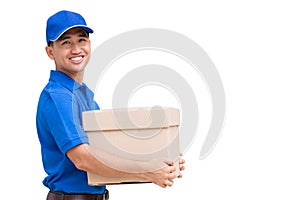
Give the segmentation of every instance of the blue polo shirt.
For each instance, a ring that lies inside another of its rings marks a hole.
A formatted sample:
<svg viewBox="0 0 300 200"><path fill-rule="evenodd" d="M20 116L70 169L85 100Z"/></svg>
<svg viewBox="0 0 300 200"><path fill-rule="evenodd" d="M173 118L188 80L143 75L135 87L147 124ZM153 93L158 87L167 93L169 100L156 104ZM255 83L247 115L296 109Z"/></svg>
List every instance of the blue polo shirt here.
<svg viewBox="0 0 300 200"><path fill-rule="evenodd" d="M37 109L36 120L37 131L41 146L41 152L44 169L47 175L43 181L43 184L51 190L56 192L75 193L103 194L105 190L105 186L89 186L87 182L87 172L80 170L79 171L66 155L66 152L70 149L80 144L88 143L88 137L82 127L81 120L83 111L100 109L96 102L94 100L94 94L84 83L80 85L75 81L65 74L59 71L52 70L50 73L50 78L48 83L43 90L40 96Z"/></svg>

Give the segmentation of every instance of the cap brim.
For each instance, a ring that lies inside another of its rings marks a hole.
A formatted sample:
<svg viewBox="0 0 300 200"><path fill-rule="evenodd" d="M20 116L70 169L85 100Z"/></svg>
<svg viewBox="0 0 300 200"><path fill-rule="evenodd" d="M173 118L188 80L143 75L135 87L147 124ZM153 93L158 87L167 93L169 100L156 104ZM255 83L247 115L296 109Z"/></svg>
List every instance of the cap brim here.
<svg viewBox="0 0 300 200"><path fill-rule="evenodd" d="M82 25L76 25L69 27L63 31L58 35L54 38L53 39L49 39L49 41L55 41L60 37L67 31L73 28L77 28L75 27L81 28L87 32L89 33L93 33L94 31L90 28L88 26Z"/></svg>

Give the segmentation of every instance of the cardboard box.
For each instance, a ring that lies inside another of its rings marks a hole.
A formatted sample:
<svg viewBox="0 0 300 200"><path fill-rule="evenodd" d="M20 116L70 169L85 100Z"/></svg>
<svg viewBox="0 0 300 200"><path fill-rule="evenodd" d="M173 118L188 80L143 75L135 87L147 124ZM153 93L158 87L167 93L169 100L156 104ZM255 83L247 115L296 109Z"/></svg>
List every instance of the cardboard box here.
<svg viewBox="0 0 300 200"><path fill-rule="evenodd" d="M141 162L149 162L155 160L154 167L161 167L163 162L159 162L158 160L163 160L174 161L177 168L177 173L179 173L179 167L178 162L180 155L179 136L180 113L178 108L160 107L141 107L139 108L133 108L97 110L84 112L82 114L82 119L83 127L89 137L90 147L93 153L97 154L97 151L106 152L111 155L124 159ZM91 185L117 184L126 183L141 183L148 181L144 179L132 178L119 178L103 177L92 173L88 173L88 184ZM125 171L128 169L122 169L123 163L118 161L114 166L108 165L112 167L120 167L120 169Z"/></svg>

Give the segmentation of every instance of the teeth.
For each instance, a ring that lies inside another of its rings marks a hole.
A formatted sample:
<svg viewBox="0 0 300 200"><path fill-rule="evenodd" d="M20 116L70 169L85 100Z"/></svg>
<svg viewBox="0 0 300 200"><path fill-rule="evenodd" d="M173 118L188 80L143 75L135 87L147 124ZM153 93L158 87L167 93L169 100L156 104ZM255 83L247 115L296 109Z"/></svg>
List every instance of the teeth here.
<svg viewBox="0 0 300 200"><path fill-rule="evenodd" d="M80 57L77 57L71 58L71 60L78 61L82 59L81 55Z"/></svg>

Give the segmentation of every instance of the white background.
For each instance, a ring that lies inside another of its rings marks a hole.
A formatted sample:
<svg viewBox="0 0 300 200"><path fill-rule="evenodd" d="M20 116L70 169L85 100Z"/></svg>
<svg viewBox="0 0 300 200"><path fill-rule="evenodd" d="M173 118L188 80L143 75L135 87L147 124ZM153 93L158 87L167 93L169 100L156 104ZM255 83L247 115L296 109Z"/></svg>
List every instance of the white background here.
<svg viewBox="0 0 300 200"><path fill-rule="evenodd" d="M38 97L49 76L49 71L54 65L44 52L46 19L58 10L65 9L80 12L95 32L91 37L94 48L113 36L123 32L139 28L160 28L169 29L183 34L195 41L206 51L217 67L225 87L226 99L226 119L222 135L214 150L203 160L198 159L202 141L208 125L207 120L203 119L205 123L199 127L199 135L185 155L186 167L183 179L177 180L172 188L163 189L151 184L110 186L111 199L184 199L188 198L209 200L214 199L299 199L300 170L300 136L299 120L300 116L299 68L300 38L300 7L296 0L274 1L261 0L243 1L239 0L183 1L156 0L148 1L68 1L25 1L8 1L0 7L1 19L1 109L1 195L17 198L20 194L24 199L45 199L48 191L41 183L45 175L42 167L39 144L35 127L35 114ZM209 119L209 102L203 101L201 106ZM143 103L142 92L134 98L137 104ZM203 99L207 98L203 92Z"/></svg>

